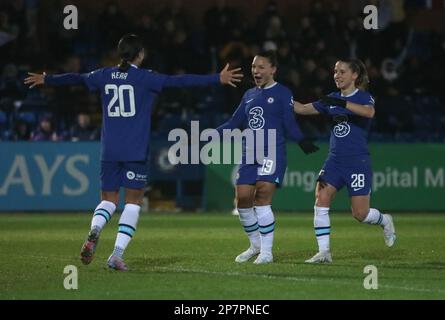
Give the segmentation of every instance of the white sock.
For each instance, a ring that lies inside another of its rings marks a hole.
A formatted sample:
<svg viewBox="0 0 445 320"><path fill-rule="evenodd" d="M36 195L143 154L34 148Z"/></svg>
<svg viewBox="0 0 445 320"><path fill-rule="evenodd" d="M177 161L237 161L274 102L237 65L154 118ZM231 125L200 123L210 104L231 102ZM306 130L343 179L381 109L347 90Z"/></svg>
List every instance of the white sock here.
<svg viewBox="0 0 445 320"><path fill-rule="evenodd" d="M329 212L330 208L326 207L322 207L314 206L314 228L319 249L319 252L326 251L330 251L330 221Z"/></svg>
<svg viewBox="0 0 445 320"><path fill-rule="evenodd" d="M260 248L261 246L261 241L258 223L258 221L253 208L238 208L239 216L240 221L250 241L251 247Z"/></svg>
<svg viewBox="0 0 445 320"><path fill-rule="evenodd" d="M274 233L275 221L273 211L272 213L271 204L266 206L255 206L255 211L257 216L260 234L261 236L261 254L272 254L272 252Z"/></svg>
<svg viewBox="0 0 445 320"><path fill-rule="evenodd" d="M101 231L105 225L111 218L116 209L116 205L112 202L104 200L103 200L95 209L91 223L91 229L97 229Z"/></svg>
<svg viewBox="0 0 445 320"><path fill-rule="evenodd" d="M371 207L367 216L362 222L362 223L378 225L384 226L387 224L388 220L386 216L381 213L380 212L379 210L372 208Z"/></svg>
<svg viewBox="0 0 445 320"><path fill-rule="evenodd" d="M119 256L121 259L125 250L133 236L136 230L136 227L138 222L139 214L141 207L135 204L126 204L120 218L119 222L119 226L118 233L116 238L115 247L113 254Z"/></svg>

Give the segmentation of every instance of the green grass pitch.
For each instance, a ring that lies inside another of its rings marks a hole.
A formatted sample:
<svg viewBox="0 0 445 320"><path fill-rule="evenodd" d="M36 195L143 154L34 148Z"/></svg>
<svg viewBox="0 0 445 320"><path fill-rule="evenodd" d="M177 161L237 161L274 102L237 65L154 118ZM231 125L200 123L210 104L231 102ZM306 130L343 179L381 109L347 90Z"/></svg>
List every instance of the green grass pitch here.
<svg viewBox="0 0 445 320"><path fill-rule="evenodd" d="M273 264L257 266L250 262L240 265L234 262L235 256L247 247L248 243L237 217L227 214L142 214L135 237L128 248L124 258L132 271L124 273L108 270L103 266L113 247L117 228L118 216L114 217L103 231L95 258L89 266L80 264L79 251L89 227L91 214L0 214L0 299L166 299L170 300L233 299L445 299L445 214L395 214L394 219L398 238L394 248L385 247L381 227L359 224L348 214L331 214L332 233L331 246L334 262L330 265L308 265L303 262L315 253L316 247L312 226L313 214L276 214L276 225ZM78 290L66 290L63 285L65 265L78 266ZM375 265L378 271L378 290L365 290L363 283L366 275L363 268L368 265Z"/></svg>

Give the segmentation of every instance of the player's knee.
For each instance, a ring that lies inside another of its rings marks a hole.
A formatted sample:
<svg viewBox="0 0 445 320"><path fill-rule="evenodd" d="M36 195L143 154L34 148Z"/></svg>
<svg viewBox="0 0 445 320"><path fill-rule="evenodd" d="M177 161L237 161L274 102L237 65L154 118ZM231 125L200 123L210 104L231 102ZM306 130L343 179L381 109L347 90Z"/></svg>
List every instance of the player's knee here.
<svg viewBox="0 0 445 320"><path fill-rule="evenodd" d="M261 192L257 192L255 195L255 200L254 198L255 205L262 205L262 204L265 200L265 196Z"/></svg>
<svg viewBox="0 0 445 320"><path fill-rule="evenodd" d="M251 198L251 197L243 195L238 195L238 197L236 199L237 204L237 208L249 208L253 207L253 202Z"/></svg>
<svg viewBox="0 0 445 320"><path fill-rule="evenodd" d="M125 203L128 204L142 205L143 200L144 196L144 190L142 189L130 189L126 188L125 191Z"/></svg>
<svg viewBox="0 0 445 320"><path fill-rule="evenodd" d="M119 200L119 195L111 192L102 192L101 196L101 200L103 200L108 201L114 203L117 207Z"/></svg>
<svg viewBox="0 0 445 320"><path fill-rule="evenodd" d="M257 191L255 194L255 200L254 198L255 205L260 206L267 205L271 204L272 196L270 192L263 191L261 190L257 190Z"/></svg>
<svg viewBox="0 0 445 320"><path fill-rule="evenodd" d="M365 219L368 214L369 210L369 208L352 208L352 214L353 216L357 221L361 222Z"/></svg>
<svg viewBox="0 0 445 320"><path fill-rule="evenodd" d="M125 203L128 204L133 204L141 206L143 202L143 196L126 196L125 199Z"/></svg>
<svg viewBox="0 0 445 320"><path fill-rule="evenodd" d="M254 205L257 206L262 206L271 205L271 199L269 198L255 198Z"/></svg>
<svg viewBox="0 0 445 320"><path fill-rule="evenodd" d="M244 208L252 208L253 206L253 202L249 201L246 201L241 199L238 201L237 208L241 209Z"/></svg>
<svg viewBox="0 0 445 320"><path fill-rule="evenodd" d="M330 207L331 199L331 195L325 192L317 192L316 195L316 206L323 207Z"/></svg>

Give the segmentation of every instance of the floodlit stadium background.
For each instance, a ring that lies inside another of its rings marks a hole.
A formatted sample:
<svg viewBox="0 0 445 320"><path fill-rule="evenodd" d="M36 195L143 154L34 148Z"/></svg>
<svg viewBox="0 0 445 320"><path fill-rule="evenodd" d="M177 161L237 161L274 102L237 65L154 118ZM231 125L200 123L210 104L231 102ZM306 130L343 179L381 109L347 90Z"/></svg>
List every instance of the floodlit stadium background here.
<svg viewBox="0 0 445 320"><path fill-rule="evenodd" d="M370 91L376 98L376 114L370 138L374 170L374 201L381 209L400 211L444 211L445 205L441 198L445 188L444 156L445 126L445 99L442 78L445 67L444 7L442 1L227 1L116 1L112 2L72 1L3 1L0 6L1 35L0 116L0 210L12 211L33 210L90 210L98 202L98 152L100 135L101 111L98 96L81 87L27 89L22 83L27 71L44 71L48 73L83 72L118 63L115 49L118 39L129 31L144 37L148 52L145 67L167 74L218 72L228 61L232 67L242 66L246 77L240 88L224 87L167 90L158 98L152 120L152 144L150 180L145 209L156 210L229 210L232 206L232 189L233 166L195 165L171 166L167 157L169 131L174 128L189 128L191 120L199 120L201 130L219 125L231 115L244 91L251 86L250 67L252 56L261 48L277 49L280 65L277 79L292 89L296 101L310 102L333 90L332 71L336 58L355 55L366 63L370 77ZM319 153L306 157L295 146L289 145L290 160L284 188L275 196L275 208L288 211L311 211L315 178L325 158L330 122L322 117L299 117L304 132L318 141L322 148ZM364 30L364 6L375 3L379 10L377 30ZM78 30L65 30L63 8L73 3L78 10ZM335 203L338 209L349 210L344 196ZM50 121L51 127L46 133L38 128L45 119Z"/></svg>
<svg viewBox="0 0 445 320"><path fill-rule="evenodd" d="M168 1L0 0L0 232L2 269L0 273L0 299L270 299L444 299L444 260L445 178L445 93L442 79L445 72L445 8L442 0L334 1ZM282 190L277 190L273 204L276 220L273 264L259 267L251 263L239 265L232 260L248 243L237 217L232 216L234 190L232 182L236 168L232 165L171 165L168 160L168 132L176 127L190 130L190 121L198 120L201 129L217 126L227 119L237 106L245 90L251 87L250 66L253 55L261 48L277 49L280 65L277 80L289 87L299 102L311 102L335 89L332 77L333 64L340 56L356 56L366 63L370 77L370 91L376 99L376 113L370 136L370 147L374 172L372 206L393 215L398 239L395 248L385 248L381 228L359 224L351 217L348 199L343 189L335 199L332 212L332 248L334 264L314 267L303 262L317 250L312 227L315 180L326 156L331 122L323 117L298 117L302 130L322 148L318 153L307 156L293 143L288 146L288 168ZM114 217L101 235L101 243L94 262L84 267L79 260L79 251L89 227L92 211L99 201L99 160L101 113L99 97L82 87L26 88L22 83L28 71L52 73L83 72L119 63L115 49L118 39L130 31L144 37L148 54L144 67L168 74L219 72L226 63L243 68L245 77L239 88L223 87L164 90L157 101L152 120L152 148L149 179L143 210L135 237L126 253L126 261L132 271L124 275L104 271L103 267L114 244L118 218ZM78 30L65 30L63 9L68 5L75 5L79 13ZM375 4L379 10L377 30L365 30L363 7ZM377 266L379 273L379 290L364 289L364 267ZM65 290L66 266L78 267L79 290ZM50 123L51 130L41 130L42 122Z"/></svg>

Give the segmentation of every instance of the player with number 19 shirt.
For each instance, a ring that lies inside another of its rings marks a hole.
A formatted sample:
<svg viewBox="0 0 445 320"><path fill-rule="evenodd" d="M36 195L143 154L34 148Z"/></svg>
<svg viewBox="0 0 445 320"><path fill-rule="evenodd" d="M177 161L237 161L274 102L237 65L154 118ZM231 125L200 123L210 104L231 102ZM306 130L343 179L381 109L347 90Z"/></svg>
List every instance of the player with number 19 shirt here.
<svg viewBox="0 0 445 320"><path fill-rule="evenodd" d="M222 134L224 129L230 129L251 130L255 133L261 131L264 135L264 140L262 135L255 135L251 145L244 139L242 147L242 156L237 184L255 184L257 180L266 181L280 185L283 179L287 164L286 153L286 144L287 138L294 142L299 143L304 137L295 119L293 112L293 104L292 93L287 87L275 81L274 83L263 88L259 87L255 87L246 91L238 107L229 121L217 128ZM256 148L262 148L264 157L259 157ZM275 139L272 139L272 130L274 130L274 135ZM275 152L271 151L275 147Z"/></svg>
<svg viewBox="0 0 445 320"><path fill-rule="evenodd" d="M224 135L224 129L239 129L244 130L244 137L253 132L255 139L243 139L242 161L238 171L238 176L236 182L236 195L237 205L240 221L250 241L250 247L235 258L236 263L244 263L256 256L254 264L264 264L273 262L272 248L274 235L275 219L271 208L273 195L277 186L281 185L286 169L286 137L298 143L305 153L310 153L319 149L304 138L293 114L293 100L291 90L273 80L277 69L277 60L274 51L267 51L258 53L254 58L252 64L252 73L256 86L245 93L239 106L230 120L216 129Z"/></svg>

